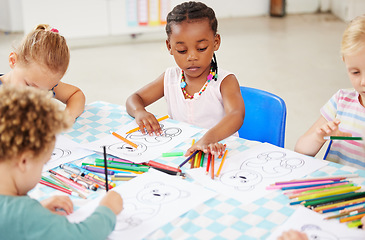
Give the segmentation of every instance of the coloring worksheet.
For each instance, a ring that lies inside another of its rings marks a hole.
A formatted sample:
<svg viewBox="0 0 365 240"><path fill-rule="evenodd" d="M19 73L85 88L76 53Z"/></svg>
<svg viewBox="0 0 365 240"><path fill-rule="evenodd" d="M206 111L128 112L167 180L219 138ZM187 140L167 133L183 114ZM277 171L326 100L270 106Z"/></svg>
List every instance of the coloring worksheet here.
<svg viewBox="0 0 365 240"><path fill-rule="evenodd" d="M146 162L146 161L155 159L179 144L197 133L201 131L201 129L193 127L185 123L177 122L169 119L159 122L162 130L162 135L156 135L142 134L140 130L127 134L125 133L139 126L134 121L115 132L131 142L137 145L137 148L111 134L105 138L83 145L87 148L99 152L103 152L103 146L106 146L107 154L113 155L117 157L130 160L136 163Z"/></svg>
<svg viewBox="0 0 365 240"><path fill-rule="evenodd" d="M198 168L187 170L187 174L194 179L205 186L215 190L220 193L227 195L245 203L250 203L268 194L270 190L266 190L266 187L276 182L297 179L305 176L328 164L328 162L310 157L282 148L266 143L255 146L246 151L241 152L232 156L228 154L225 161L219 176L212 180L210 174L206 176L206 168ZM221 159L215 161L215 173L217 172Z"/></svg>
<svg viewBox="0 0 365 240"><path fill-rule="evenodd" d="M93 151L83 148L80 144L75 142L64 136L60 135L58 137L57 135L55 147L51 156L51 159L45 164L43 168L43 172L58 166L61 164L69 162L86 157L94 153Z"/></svg>
<svg viewBox="0 0 365 240"><path fill-rule="evenodd" d="M353 228L351 229L347 227L346 223L339 223L339 219L324 220L327 215L320 214L301 206L287 219L286 223L279 225L267 240L276 240L283 232L291 229L300 231L306 233L309 240L358 240L365 239L365 231L359 229Z"/></svg>
<svg viewBox="0 0 365 240"><path fill-rule="evenodd" d="M151 170L113 189L122 195L124 204L122 212L117 217L117 221L115 229L111 234L108 239L142 239L146 236L184 213L215 196L216 193L197 185L184 180L180 177L172 176L166 174L155 170ZM82 207L72 214L68 216L69 221L74 222L79 222L83 220L92 213L97 206L100 199L99 198Z"/></svg>

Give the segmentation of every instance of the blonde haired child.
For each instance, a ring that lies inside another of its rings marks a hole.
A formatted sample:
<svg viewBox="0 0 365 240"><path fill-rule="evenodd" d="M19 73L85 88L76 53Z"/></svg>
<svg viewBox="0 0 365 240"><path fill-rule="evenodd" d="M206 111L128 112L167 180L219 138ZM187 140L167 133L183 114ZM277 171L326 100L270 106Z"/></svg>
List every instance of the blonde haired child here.
<svg viewBox="0 0 365 240"><path fill-rule="evenodd" d="M0 239L105 239L114 228L117 214L122 211L123 203L121 196L117 192L109 191L93 214L84 221L77 224L70 223L65 216L56 213L70 214L73 210L72 201L66 196L56 196L40 203L26 195L40 180L43 166L50 158L54 147L56 134L70 126L71 122L67 115L59 109L57 103L51 100L52 96L44 91L28 87L19 87L8 84L0 87L0 175L1 179L0 190Z"/></svg>
<svg viewBox="0 0 365 240"><path fill-rule="evenodd" d="M343 60L345 64L349 78L354 89L340 89L321 109L321 115L318 119L303 136L300 137L295 146L295 151L314 157L325 143L324 136L360 136L365 126L365 33L365 15L361 15L350 22L343 35L341 51ZM360 141L346 140L333 140L326 159L335 162L356 167L361 169L365 169L365 152Z"/></svg>
<svg viewBox="0 0 365 240"><path fill-rule="evenodd" d="M69 50L65 38L59 34L58 30L51 27L45 24L40 24L24 38L20 45L9 56L9 65L12 70L8 73L0 76L0 84L14 84L19 86L24 85L30 86L53 91L55 98L66 105L66 110L74 120L83 112L85 104L85 97L82 91L78 88L72 85L60 81L66 72L69 64L70 56Z"/></svg>
<svg viewBox="0 0 365 240"><path fill-rule="evenodd" d="M154 81L139 90L128 98L126 104L128 113L134 117L142 132L145 133L144 127L149 134L155 133L160 135L161 131L160 126L154 115L146 111L146 107L164 96L168 106L169 116L174 119L209 129L203 137L187 150L186 156L198 149L215 154L223 154L225 147L219 141L237 132L243 123L244 115L244 104L237 79L232 73L218 68L214 52L219 49L221 39L217 31L217 21L214 10L199 2L186 2L176 6L168 15L166 28L167 38L166 43L169 53L174 57L177 67L169 68Z"/></svg>

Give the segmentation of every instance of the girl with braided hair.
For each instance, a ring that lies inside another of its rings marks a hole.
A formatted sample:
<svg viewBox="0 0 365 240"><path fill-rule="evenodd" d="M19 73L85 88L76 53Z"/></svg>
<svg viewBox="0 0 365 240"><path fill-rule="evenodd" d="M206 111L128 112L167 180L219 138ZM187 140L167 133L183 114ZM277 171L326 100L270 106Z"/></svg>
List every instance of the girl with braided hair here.
<svg viewBox="0 0 365 240"><path fill-rule="evenodd" d="M166 45L169 52L174 58L177 66L169 68L154 81L145 86L130 96L126 103L128 112L136 121L143 133L156 134L161 134L160 126L154 115L146 110L146 107L164 96L168 106L168 113L171 118L204 128L209 129L200 140L187 150L186 157L197 150L219 155L224 153L225 147L220 141L236 133L243 123L244 115L244 103L242 98L238 81L233 73L218 68L215 53L219 48L222 39L217 32L218 23L213 9L200 2L186 2L176 6L168 15L166 29L167 36Z"/></svg>

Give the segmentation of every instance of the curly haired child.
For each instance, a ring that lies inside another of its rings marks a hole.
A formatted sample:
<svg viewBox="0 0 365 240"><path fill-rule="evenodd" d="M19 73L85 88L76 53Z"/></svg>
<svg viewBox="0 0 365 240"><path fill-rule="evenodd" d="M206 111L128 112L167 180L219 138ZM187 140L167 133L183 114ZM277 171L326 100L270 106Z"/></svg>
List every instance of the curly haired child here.
<svg viewBox="0 0 365 240"><path fill-rule="evenodd" d="M70 223L64 215L73 212L73 206L71 200L66 196L55 196L40 203L36 200L30 198L27 194L40 180L43 166L50 158L54 148L56 135L71 125L70 117L62 111L49 93L30 87L19 87L8 84L0 87L0 176L1 180L0 189L0 233L1 239L96 239L105 239L114 228L116 220L116 215L123 209L123 202L121 197L117 192L109 191L93 214L84 221L77 224Z"/></svg>
<svg viewBox="0 0 365 240"><path fill-rule="evenodd" d="M24 38L20 45L14 51L10 53L8 60L11 71L3 75L0 73L0 84L14 84L20 86L30 86L42 89L53 91L54 97L66 105L66 110L74 120L83 112L85 105L85 97L82 91L78 88L72 85L60 81L66 72L70 59L70 53L65 38L59 34L58 30L53 28L46 24L40 24Z"/></svg>

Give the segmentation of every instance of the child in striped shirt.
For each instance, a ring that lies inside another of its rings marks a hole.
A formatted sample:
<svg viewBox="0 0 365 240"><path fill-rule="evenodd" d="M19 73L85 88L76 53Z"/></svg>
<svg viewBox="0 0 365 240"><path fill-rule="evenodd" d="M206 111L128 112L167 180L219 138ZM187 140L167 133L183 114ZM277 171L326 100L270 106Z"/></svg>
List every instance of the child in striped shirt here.
<svg viewBox="0 0 365 240"><path fill-rule="evenodd" d="M295 146L295 151L314 157L325 143L324 136L361 136L365 128L365 33L365 14L354 19L347 27L343 35L341 47L342 58L345 64L349 78L354 89L341 89L336 93L332 97L320 110L321 114L319 118L304 135L300 137ZM333 140L328 152L326 159L338 163L355 167L361 169L365 169L365 153L362 141L346 140Z"/></svg>

